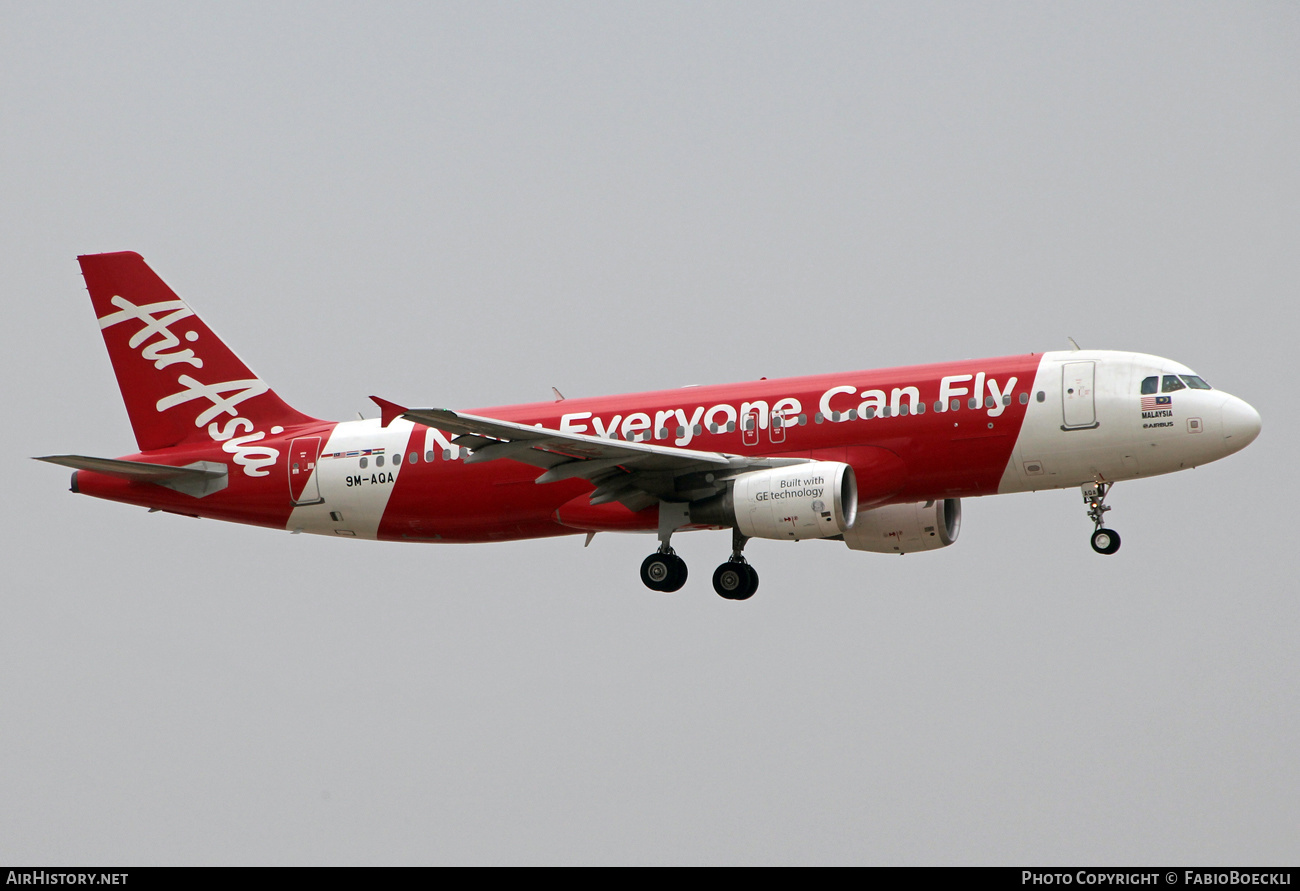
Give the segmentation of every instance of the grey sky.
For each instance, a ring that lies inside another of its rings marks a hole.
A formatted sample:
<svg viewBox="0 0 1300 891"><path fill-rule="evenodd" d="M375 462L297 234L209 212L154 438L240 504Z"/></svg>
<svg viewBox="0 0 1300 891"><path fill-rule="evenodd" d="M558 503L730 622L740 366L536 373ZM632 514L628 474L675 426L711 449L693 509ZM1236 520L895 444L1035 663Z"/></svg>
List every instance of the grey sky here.
<svg viewBox="0 0 1300 891"><path fill-rule="evenodd" d="M1300 615L1294 578L1296 288L1300 275L1300 8L1291 3L823 4L217 4L4 4L0 9L0 212L8 324L0 326L8 478L0 623L0 863L1103 863L1291 864L1300 860ZM1117 486L1109 519L1125 540L1114 559L1094 556L1077 492L969 500L956 546L899 560L820 542L750 544L763 586L748 604L721 601L707 579L730 545L722 532L678 536L692 579L673 596L645 591L635 573L653 540L629 535L461 548L344 542L161 515L67 494L67 473L27 459L45 453L125 454L135 447L74 256L135 249L290 403L321 418L376 414L367 396L462 408L654 388L1057 349L1069 334L1086 347L1142 350L1174 358L1260 409L1265 431L1247 451L1199 470Z"/></svg>

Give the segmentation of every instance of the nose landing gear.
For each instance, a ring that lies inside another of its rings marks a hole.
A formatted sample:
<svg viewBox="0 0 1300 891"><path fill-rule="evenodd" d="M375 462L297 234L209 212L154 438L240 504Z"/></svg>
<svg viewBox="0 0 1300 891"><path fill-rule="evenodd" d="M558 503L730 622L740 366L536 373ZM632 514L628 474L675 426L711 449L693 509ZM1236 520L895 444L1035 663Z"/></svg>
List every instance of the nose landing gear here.
<svg viewBox="0 0 1300 891"><path fill-rule="evenodd" d="M1108 555L1116 553L1120 549L1121 540L1118 533L1103 526L1104 513L1112 509L1104 503L1107 494L1113 484L1099 481L1081 486L1084 500L1088 507L1087 515L1094 522L1095 530L1091 537L1091 545L1094 551L1100 554Z"/></svg>

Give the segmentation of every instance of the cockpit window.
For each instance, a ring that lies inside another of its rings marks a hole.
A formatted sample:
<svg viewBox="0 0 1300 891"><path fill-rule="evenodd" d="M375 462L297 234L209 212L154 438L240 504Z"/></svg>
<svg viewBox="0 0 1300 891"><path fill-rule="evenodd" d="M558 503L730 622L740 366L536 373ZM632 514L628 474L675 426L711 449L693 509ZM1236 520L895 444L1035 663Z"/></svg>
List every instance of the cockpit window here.
<svg viewBox="0 0 1300 891"><path fill-rule="evenodd" d="M1177 375L1164 375L1162 382L1162 393L1169 393L1186 388L1186 385L1179 379Z"/></svg>
<svg viewBox="0 0 1300 891"><path fill-rule="evenodd" d="M1159 380L1158 376L1151 376L1144 378L1141 384L1141 395L1151 395L1158 392L1158 388Z"/></svg>
<svg viewBox="0 0 1300 891"><path fill-rule="evenodd" d="M1195 375L1180 375L1181 380L1186 383L1189 388L1196 389L1210 390L1212 387L1200 377Z"/></svg>

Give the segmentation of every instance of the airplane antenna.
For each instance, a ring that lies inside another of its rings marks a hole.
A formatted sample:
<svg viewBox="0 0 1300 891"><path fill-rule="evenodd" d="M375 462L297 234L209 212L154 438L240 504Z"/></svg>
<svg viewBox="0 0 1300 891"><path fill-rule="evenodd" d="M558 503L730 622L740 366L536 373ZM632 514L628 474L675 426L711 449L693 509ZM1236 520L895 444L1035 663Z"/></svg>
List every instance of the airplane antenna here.
<svg viewBox="0 0 1300 891"><path fill-rule="evenodd" d="M551 388L556 397L555 402L563 402L565 398L562 394L555 386Z"/></svg>
<svg viewBox="0 0 1300 891"><path fill-rule="evenodd" d="M1081 349L1075 340L1071 337L1066 337L1072 347L1073 351L1079 351Z"/></svg>

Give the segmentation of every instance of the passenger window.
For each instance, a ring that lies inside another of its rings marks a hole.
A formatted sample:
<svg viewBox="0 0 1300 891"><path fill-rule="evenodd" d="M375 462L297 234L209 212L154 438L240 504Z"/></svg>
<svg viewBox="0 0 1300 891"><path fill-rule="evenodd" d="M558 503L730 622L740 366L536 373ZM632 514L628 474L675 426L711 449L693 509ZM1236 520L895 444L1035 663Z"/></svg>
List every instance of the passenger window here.
<svg viewBox="0 0 1300 891"><path fill-rule="evenodd" d="M1195 375L1180 375L1181 380L1187 384L1187 386L1193 389L1200 389L1209 390L1213 388L1201 378Z"/></svg>
<svg viewBox="0 0 1300 891"><path fill-rule="evenodd" d="M1177 375L1164 375L1162 382L1162 393L1168 393L1187 388L1179 379Z"/></svg>
<svg viewBox="0 0 1300 891"><path fill-rule="evenodd" d="M1159 378L1156 376L1149 376L1144 379L1141 384L1141 395L1152 395L1158 392L1158 384Z"/></svg>
<svg viewBox="0 0 1300 891"><path fill-rule="evenodd" d="M383 455L377 455L376 458L376 467L383 467L385 459Z"/></svg>
<svg viewBox="0 0 1300 891"><path fill-rule="evenodd" d="M361 469L366 469L368 465L368 458L363 456L360 459L359 465Z"/></svg>

